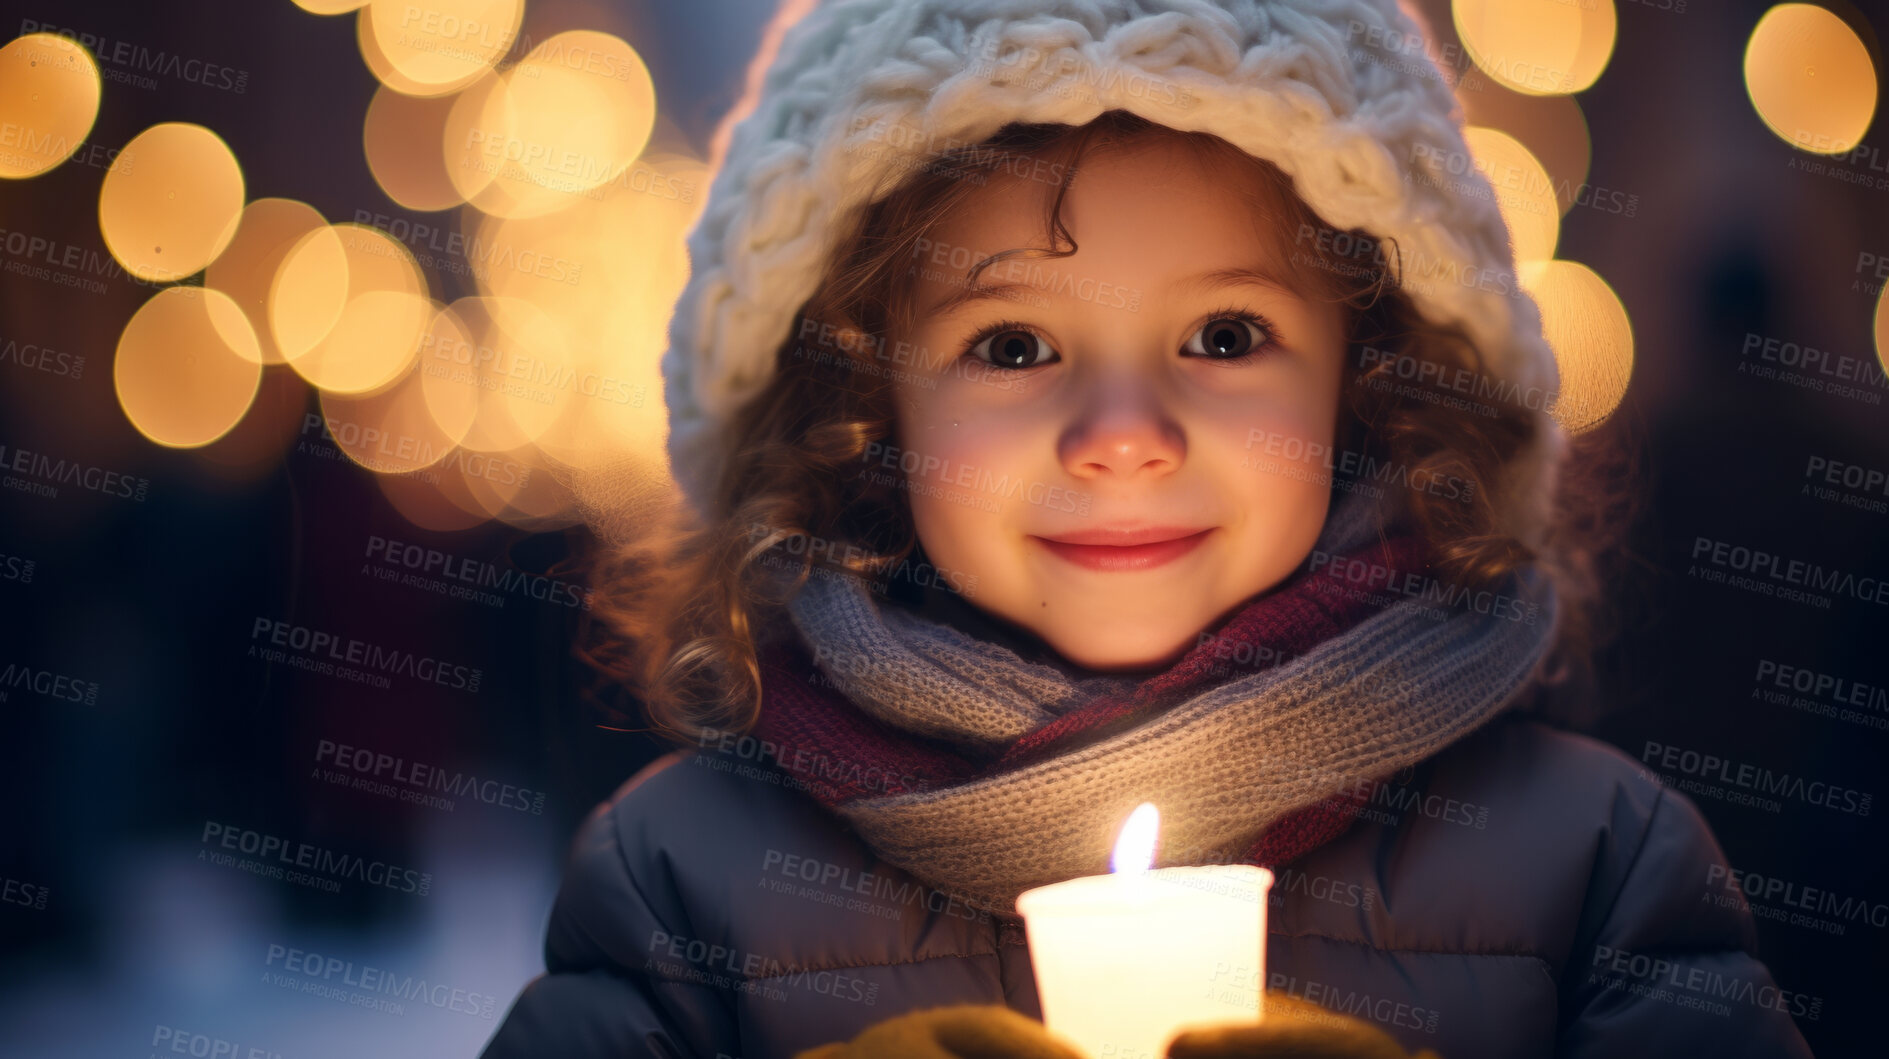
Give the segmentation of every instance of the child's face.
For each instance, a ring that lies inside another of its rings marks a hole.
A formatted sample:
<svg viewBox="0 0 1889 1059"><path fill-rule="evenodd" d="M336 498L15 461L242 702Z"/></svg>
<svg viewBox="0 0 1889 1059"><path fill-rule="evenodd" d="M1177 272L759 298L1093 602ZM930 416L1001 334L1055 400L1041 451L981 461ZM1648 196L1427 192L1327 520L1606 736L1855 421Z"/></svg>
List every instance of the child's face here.
<svg viewBox="0 0 1889 1059"><path fill-rule="evenodd" d="M1287 277L1291 268L1234 182L1251 176L1206 170L1186 151L1141 145L1087 156L1064 201L1062 218L1079 251L1061 259L1017 254L983 271L977 286L1028 283L1012 297L979 299L939 313L940 302L963 289L967 263L1012 247L1044 246L1043 219L1054 186L1006 176L978 190L918 256L916 333L894 336L918 347L897 380L897 443L919 539L944 578L972 584L967 600L1036 634L1069 661L1094 670L1132 670L1168 664L1193 645L1201 631L1290 574L1307 556L1322 527L1330 496L1323 459L1306 459L1307 445L1333 445L1345 340L1341 308L1251 280L1211 283L1202 274L1239 267ZM1205 531L1188 546L1068 549L1044 539L1115 527L1168 527L1174 536ZM1272 331L1240 322L1241 308L1271 322ZM971 344L979 331L1001 322L1003 331ZM1134 557L1141 568L1106 568Z"/></svg>

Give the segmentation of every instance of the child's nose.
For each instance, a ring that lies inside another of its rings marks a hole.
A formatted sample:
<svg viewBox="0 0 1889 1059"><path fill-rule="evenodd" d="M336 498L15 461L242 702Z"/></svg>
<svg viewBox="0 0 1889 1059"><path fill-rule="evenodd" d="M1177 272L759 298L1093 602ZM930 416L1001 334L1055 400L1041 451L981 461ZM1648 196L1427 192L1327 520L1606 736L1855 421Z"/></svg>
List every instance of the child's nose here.
<svg viewBox="0 0 1889 1059"><path fill-rule="evenodd" d="M1086 479L1113 477L1123 480L1166 475L1179 468L1187 454L1185 433L1153 387L1131 377L1099 381L1059 437L1059 455L1069 474Z"/></svg>

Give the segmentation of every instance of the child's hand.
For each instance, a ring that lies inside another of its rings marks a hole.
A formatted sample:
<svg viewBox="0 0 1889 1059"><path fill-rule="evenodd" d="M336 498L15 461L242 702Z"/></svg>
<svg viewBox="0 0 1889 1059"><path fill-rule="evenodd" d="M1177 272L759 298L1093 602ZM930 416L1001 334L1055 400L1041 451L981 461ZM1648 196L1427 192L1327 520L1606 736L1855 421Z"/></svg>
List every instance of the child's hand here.
<svg viewBox="0 0 1889 1059"><path fill-rule="evenodd" d="M1042 1023L1003 1006L962 1004L913 1011L868 1027L849 1042L831 1043L796 1053L794 1059L1086 1059L1070 1045L1051 1034Z"/></svg>
<svg viewBox="0 0 1889 1059"><path fill-rule="evenodd" d="M1183 1032L1170 1043L1166 1059L1442 1059L1428 1048L1412 1055L1384 1031L1364 1021L1339 1014L1279 991L1265 994L1263 1019L1256 1023L1231 1023Z"/></svg>

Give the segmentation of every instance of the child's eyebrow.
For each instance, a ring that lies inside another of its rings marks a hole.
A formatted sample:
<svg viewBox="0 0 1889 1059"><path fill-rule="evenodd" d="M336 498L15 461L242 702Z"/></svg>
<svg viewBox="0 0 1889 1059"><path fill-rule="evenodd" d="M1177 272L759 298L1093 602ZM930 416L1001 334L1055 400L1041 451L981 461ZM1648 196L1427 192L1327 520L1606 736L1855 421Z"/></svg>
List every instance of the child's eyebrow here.
<svg viewBox="0 0 1889 1059"><path fill-rule="evenodd" d="M935 319L947 317L973 303L992 300L1012 300L1028 292L1038 292L1032 284L1017 282L965 286L924 310L921 314Z"/></svg>
<svg viewBox="0 0 1889 1059"><path fill-rule="evenodd" d="M1250 284L1268 287L1293 298L1301 298L1301 293L1271 271L1258 266L1235 266L1208 271L1176 282L1172 288L1179 290L1209 290L1233 285ZM937 319L947 317L973 303L992 300L1014 300L1029 293L1041 293L1036 285L1020 282L1005 282L992 284L966 285L924 310L922 315Z"/></svg>
<svg viewBox="0 0 1889 1059"><path fill-rule="evenodd" d="M1272 271L1259 266L1239 266L1213 270L1178 282L1173 286L1184 289L1188 288L1204 290L1239 284L1254 284L1273 288L1280 293L1299 298L1299 292Z"/></svg>

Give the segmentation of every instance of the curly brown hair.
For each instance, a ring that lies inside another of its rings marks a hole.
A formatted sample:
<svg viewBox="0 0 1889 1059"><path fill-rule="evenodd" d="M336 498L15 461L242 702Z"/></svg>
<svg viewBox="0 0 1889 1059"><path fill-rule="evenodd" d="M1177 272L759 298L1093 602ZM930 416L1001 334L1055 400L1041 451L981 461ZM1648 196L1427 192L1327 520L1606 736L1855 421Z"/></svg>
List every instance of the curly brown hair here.
<svg viewBox="0 0 1889 1059"><path fill-rule="evenodd" d="M1109 111L1083 126L1012 123L976 146L943 154L876 194L839 241L820 282L776 354L777 373L732 419L730 452L700 520L679 499L654 512L644 534L604 554L592 580L599 636L585 655L642 702L655 733L678 744L695 744L702 729L750 732L760 708L760 651L788 627L781 608L808 576L841 572L862 577L876 592L898 599L925 562L903 488L863 472L870 447L889 438L894 422L893 386L883 365L887 336L910 332L916 308L913 258L937 226L999 171L1026 157L1057 186L1046 221L1053 249L1019 248L984 257L965 280L1014 253L1067 256L1076 250L1059 212L1085 153L1158 136L1209 164L1252 173L1255 216L1295 266L1288 279L1306 295L1342 304L1349 343L1336 448L1360 465L1400 467L1405 478L1465 482L1452 496L1412 488L1401 492L1401 518L1428 543L1435 577L1473 589L1490 587L1523 563L1540 561L1562 596L1554 671L1581 665L1595 644L1587 603L1596 595L1591 557L1600 533L1624 525L1619 513L1589 500L1557 506L1589 517L1554 519L1545 538L1528 545L1506 520L1525 498L1507 495L1503 470L1518 453L1541 440L1539 407L1513 397L1476 404L1435 384L1445 373L1400 370L1416 362L1487 375L1482 356L1461 328L1426 321L1401 285L1396 246L1360 231L1337 232L1296 195L1289 175L1210 133L1177 131L1122 111ZM1333 471L1333 489L1356 486L1345 470Z"/></svg>

